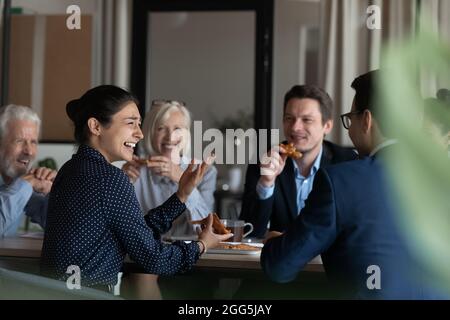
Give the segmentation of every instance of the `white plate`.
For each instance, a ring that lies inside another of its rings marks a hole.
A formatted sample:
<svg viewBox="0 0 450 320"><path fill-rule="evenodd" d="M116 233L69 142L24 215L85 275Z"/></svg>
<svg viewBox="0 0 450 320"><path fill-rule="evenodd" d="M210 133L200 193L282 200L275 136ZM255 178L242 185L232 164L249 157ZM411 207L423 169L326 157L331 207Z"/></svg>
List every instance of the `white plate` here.
<svg viewBox="0 0 450 320"><path fill-rule="evenodd" d="M240 244L244 244L255 247L255 250L244 250L230 249L216 248L212 248L208 249L207 253L229 254L235 254L252 255L256 255L261 253L261 249L264 245L260 243L251 243L231 242L222 242L225 244L236 244L234 245Z"/></svg>

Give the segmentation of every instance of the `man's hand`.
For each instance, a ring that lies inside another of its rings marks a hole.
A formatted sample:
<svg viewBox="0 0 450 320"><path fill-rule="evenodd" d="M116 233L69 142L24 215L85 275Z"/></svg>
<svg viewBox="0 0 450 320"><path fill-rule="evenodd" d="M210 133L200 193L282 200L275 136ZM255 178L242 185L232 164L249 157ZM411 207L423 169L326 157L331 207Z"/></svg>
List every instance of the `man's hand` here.
<svg viewBox="0 0 450 320"><path fill-rule="evenodd" d="M30 183L34 191L45 195L49 193L51 189L54 179L57 173L56 171L45 167L38 167L40 168L35 168L31 170L24 176L21 178Z"/></svg>
<svg viewBox="0 0 450 320"><path fill-rule="evenodd" d="M282 146L274 146L268 153L264 155L261 162L260 169L261 175L259 181L260 184L265 187L269 187L273 186L276 178L283 170L285 166L287 156L286 151Z"/></svg>
<svg viewBox="0 0 450 320"><path fill-rule="evenodd" d="M34 175L34 177L40 180L47 180L53 182L53 181L57 174L57 171L44 167L40 167L32 169L31 169L29 173Z"/></svg>
<svg viewBox="0 0 450 320"><path fill-rule="evenodd" d="M40 193L46 195L50 192L52 185L53 182L49 180L43 180L36 178L34 174L30 173L29 173L22 177L22 179L23 179L31 184L32 187L35 192Z"/></svg>

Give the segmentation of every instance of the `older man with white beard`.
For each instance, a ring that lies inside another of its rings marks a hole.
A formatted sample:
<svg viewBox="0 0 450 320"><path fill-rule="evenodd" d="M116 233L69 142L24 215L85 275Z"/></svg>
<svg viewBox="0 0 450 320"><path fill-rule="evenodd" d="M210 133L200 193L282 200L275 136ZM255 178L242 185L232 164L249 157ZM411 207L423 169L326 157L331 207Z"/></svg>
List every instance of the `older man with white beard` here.
<svg viewBox="0 0 450 320"><path fill-rule="evenodd" d="M29 107L13 105L9 105L0 108L0 237L15 235L25 213L31 220L45 228L47 205L47 195L50 191L56 171L46 168L40 168L30 169L36 156L38 141L40 122L38 115Z"/></svg>

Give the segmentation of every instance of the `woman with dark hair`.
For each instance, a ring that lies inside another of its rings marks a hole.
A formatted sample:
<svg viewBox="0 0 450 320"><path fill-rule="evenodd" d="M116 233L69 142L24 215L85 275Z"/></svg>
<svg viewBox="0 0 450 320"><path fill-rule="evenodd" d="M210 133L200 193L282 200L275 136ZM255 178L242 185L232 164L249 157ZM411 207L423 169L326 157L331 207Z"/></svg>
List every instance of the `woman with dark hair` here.
<svg viewBox="0 0 450 320"><path fill-rule="evenodd" d="M81 98L69 102L66 107L67 113L75 126L75 138L79 146L77 153L62 167L54 181L48 205L47 228L45 234L41 263L42 270L45 274L66 281L74 271L80 270L81 285L98 288L111 292L114 285L118 284L118 276L126 254L148 273L168 275L189 270L208 247L216 246L220 241L228 239L229 235L217 235L212 232L212 216L209 216L209 223L199 236L199 241L188 243L177 241L170 245L160 242L160 235L170 229L172 221L178 217L186 208L185 203L189 195L202 178L208 166L205 162L195 168L192 162L180 179L178 190L162 205L150 211L144 216L141 212L133 187L124 172L110 163L122 160L132 161L135 146L143 137L140 127L141 121L136 99L127 91L111 85L103 85L87 91Z"/></svg>
<svg viewBox="0 0 450 320"><path fill-rule="evenodd" d="M143 129L144 136L141 155L142 159L136 158L122 166L122 170L127 174L134 185L136 196L144 212L161 204L165 201L177 190L180 177L190 162L189 151L191 143L190 133L191 123L191 116L184 103L171 100L153 101L150 109L144 118ZM186 203L187 210L174 221L171 229L162 237L170 239L196 239L195 226L189 223L194 220L201 220L214 210L214 193L216 184L217 170L212 164L208 169L199 185L194 189Z"/></svg>

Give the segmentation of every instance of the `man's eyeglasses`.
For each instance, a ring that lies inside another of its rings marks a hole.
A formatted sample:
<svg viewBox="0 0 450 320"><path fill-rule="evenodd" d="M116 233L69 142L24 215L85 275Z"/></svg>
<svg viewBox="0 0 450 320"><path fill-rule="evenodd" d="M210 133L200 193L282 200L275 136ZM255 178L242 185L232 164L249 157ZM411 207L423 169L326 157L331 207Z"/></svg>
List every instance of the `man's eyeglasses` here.
<svg viewBox="0 0 450 320"><path fill-rule="evenodd" d="M344 127L344 128L348 130L351 125L351 116L353 115L360 114L364 111L354 111L350 112L340 115L341 120Z"/></svg>
<svg viewBox="0 0 450 320"><path fill-rule="evenodd" d="M155 100L152 100L151 107L160 106L166 104L174 104L179 105L185 107L186 105L186 103L182 101L170 100L159 99Z"/></svg>

